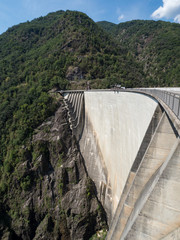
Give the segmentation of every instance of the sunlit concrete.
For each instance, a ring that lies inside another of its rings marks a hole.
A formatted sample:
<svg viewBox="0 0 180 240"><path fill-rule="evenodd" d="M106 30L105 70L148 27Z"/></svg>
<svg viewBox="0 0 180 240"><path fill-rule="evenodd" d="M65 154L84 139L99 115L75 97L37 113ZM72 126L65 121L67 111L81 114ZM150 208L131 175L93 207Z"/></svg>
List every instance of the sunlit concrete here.
<svg viewBox="0 0 180 240"><path fill-rule="evenodd" d="M124 92L89 92L84 92L85 102L85 124L83 134L80 143L81 152L84 157L87 169L90 176L95 182L100 198L104 204L107 211L111 213L111 217L113 216L119 201L129 173L150 122L158 105L156 101L151 98L141 94Z"/></svg>

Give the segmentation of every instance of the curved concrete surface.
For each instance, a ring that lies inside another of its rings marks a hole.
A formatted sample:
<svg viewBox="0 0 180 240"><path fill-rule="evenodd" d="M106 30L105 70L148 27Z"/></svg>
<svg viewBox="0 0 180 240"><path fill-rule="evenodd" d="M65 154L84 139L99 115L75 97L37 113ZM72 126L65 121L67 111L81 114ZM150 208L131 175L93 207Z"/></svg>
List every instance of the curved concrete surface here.
<svg viewBox="0 0 180 240"><path fill-rule="evenodd" d="M85 92L81 98L82 92L70 93L66 97L69 110L70 124L74 118L78 120L77 128L73 127L73 132L79 142L81 152L84 158L88 173L95 183L97 188L98 197L105 208L107 213L110 227L106 240L153 240L162 239L166 240L170 239L179 240L180 238L179 222L180 216L180 205L179 194L180 186L179 182L180 176L180 137L178 125L174 123L178 121L172 117L172 113L169 114L168 106L158 99L159 104L152 98L144 93L103 91Z"/></svg>
<svg viewBox="0 0 180 240"><path fill-rule="evenodd" d="M79 141L81 152L84 158L88 173L95 183L97 188L98 197L105 208L107 212L110 228L106 240L144 240L169 239L180 240L180 234L179 228L180 210L179 192L180 186L179 182L180 176L179 166L180 154L180 136L177 121L169 110L169 105L164 104L158 97L159 104L150 96L143 93L134 92L106 91L90 91L83 94L82 91L74 92L68 92L64 95L65 103L69 110L68 114L73 133Z"/></svg>
<svg viewBox="0 0 180 240"><path fill-rule="evenodd" d="M136 240L145 239L160 239L168 234L168 233L173 231L179 224L179 211L180 207L178 197L178 193L174 188L174 193L172 192L175 184L178 190L178 183L174 183L170 180L175 172L178 172L171 166L167 172L168 165L172 163L175 151L176 153L177 151L176 160L178 155L177 149L179 144L179 140L167 116L164 112L158 124L142 160L136 172L133 180L130 185L122 204L118 206L118 214L116 214L116 219L114 219L107 239L138 239ZM166 185L161 185L160 180L164 174ZM174 199L175 194L177 198L176 206L172 207L175 202ZM172 186L171 193L170 192L170 187L167 186ZM173 180L177 179L177 175Z"/></svg>
<svg viewBox="0 0 180 240"><path fill-rule="evenodd" d="M157 107L158 103L151 98L141 94L124 92L90 92L84 92L85 104L85 124L83 134L80 143L80 148L85 160L86 167L90 176L94 181L96 185L100 200L102 201L109 215L109 219L111 219L115 212L130 171L146 132Z"/></svg>

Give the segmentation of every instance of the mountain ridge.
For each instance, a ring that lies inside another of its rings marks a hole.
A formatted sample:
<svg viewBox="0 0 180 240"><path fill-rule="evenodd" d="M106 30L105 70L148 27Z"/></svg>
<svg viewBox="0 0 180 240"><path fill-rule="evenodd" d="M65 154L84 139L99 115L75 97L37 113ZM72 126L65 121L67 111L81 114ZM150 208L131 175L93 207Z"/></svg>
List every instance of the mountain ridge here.
<svg viewBox="0 0 180 240"><path fill-rule="evenodd" d="M161 21L145 20L134 20L130 21L116 25L111 26L109 23L104 22L97 23L102 27L109 33L113 35L115 39L128 48L130 52L138 62L143 62L144 65L143 70L146 75L147 84L151 86L180 86L179 80L180 76L180 36L180 25L177 23L173 23Z"/></svg>

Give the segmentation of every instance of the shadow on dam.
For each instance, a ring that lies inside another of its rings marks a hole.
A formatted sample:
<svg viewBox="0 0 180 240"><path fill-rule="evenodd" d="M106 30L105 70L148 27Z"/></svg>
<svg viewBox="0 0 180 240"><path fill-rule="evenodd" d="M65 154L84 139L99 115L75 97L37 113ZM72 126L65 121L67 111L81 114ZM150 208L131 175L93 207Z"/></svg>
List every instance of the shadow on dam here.
<svg viewBox="0 0 180 240"><path fill-rule="evenodd" d="M122 239L140 240L149 239L180 239L180 172L180 152L179 135L170 119L163 107L153 98L143 94L128 92L99 91L88 91L86 92L78 91L64 94L64 100L69 110L69 120L74 134L78 140L81 153L84 159L88 173L96 185L98 196L107 213L110 228L106 239Z"/></svg>

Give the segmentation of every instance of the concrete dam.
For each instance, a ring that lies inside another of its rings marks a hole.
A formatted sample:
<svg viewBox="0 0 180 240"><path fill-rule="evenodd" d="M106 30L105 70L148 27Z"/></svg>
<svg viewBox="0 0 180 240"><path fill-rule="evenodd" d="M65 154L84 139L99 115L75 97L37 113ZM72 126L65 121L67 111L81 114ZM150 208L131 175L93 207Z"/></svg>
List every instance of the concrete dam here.
<svg viewBox="0 0 180 240"><path fill-rule="evenodd" d="M109 225L109 230L106 240L121 240L119 239L135 240L180 239L180 127L180 95L159 90L130 91L107 91L97 91L84 91L60 92L64 97L64 101L69 112L69 119L72 130L78 141L81 153L84 159L88 174L95 183L98 197L105 209L107 214Z"/></svg>

